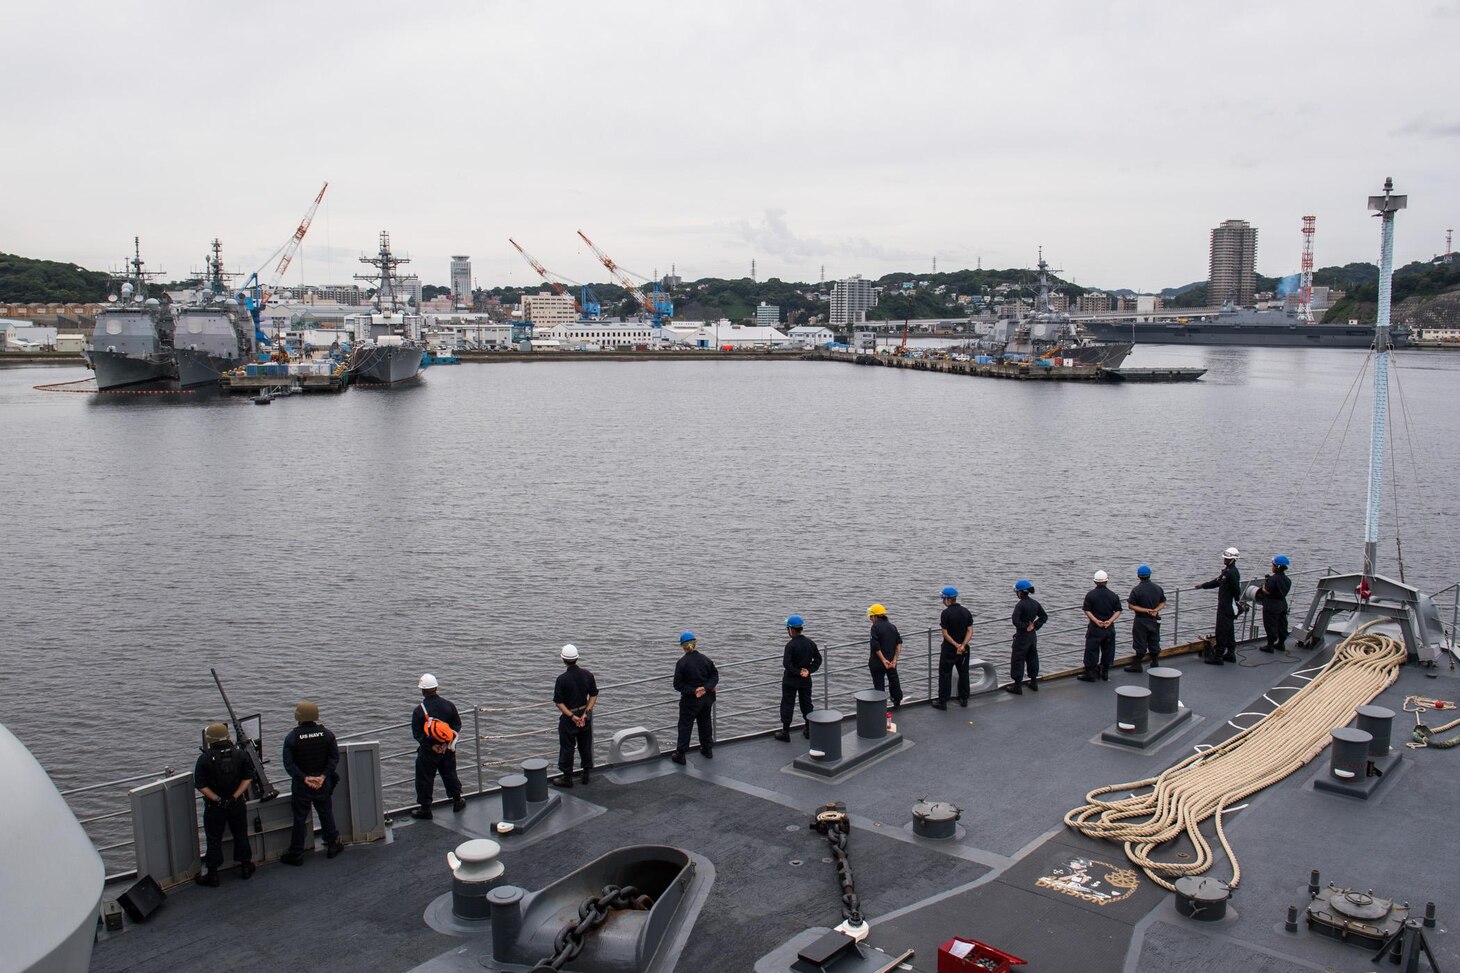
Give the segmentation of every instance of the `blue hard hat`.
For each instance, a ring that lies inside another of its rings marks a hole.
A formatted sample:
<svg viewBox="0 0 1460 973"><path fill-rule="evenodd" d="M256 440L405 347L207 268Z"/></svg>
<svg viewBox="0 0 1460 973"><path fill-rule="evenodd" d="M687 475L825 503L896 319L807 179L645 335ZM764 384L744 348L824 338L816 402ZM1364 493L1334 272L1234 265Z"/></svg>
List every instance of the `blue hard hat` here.
<svg viewBox="0 0 1460 973"><path fill-rule="evenodd" d="M1280 566L1285 568L1290 566L1289 558L1285 555L1276 555L1273 559L1272 563L1276 566Z"/></svg>
<svg viewBox="0 0 1460 973"><path fill-rule="evenodd" d="M1152 573L1151 568L1147 565L1141 564L1136 571L1139 578L1149 578Z"/></svg>
<svg viewBox="0 0 1460 973"><path fill-rule="evenodd" d="M951 586L946 586L941 591L941 597L946 598L958 598L958 590Z"/></svg>
<svg viewBox="0 0 1460 973"><path fill-rule="evenodd" d="M799 629L804 627L804 620L801 616L793 614L785 619L785 627L790 628L795 628Z"/></svg>
<svg viewBox="0 0 1460 973"><path fill-rule="evenodd" d="M1015 582L1014 588L1016 592L1034 591L1034 584L1029 580L1025 579L1021 579Z"/></svg>
<svg viewBox="0 0 1460 973"><path fill-rule="evenodd" d="M692 641L698 641L695 633L689 630L685 630L680 633L679 640L680 644Z"/></svg>

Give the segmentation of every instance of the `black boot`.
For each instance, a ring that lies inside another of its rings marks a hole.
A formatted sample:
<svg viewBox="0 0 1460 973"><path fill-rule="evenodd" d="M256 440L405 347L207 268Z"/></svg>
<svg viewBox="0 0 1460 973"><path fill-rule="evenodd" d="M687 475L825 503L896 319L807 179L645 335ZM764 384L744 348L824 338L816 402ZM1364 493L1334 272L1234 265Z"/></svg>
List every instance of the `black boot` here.
<svg viewBox="0 0 1460 973"><path fill-rule="evenodd" d="M1015 695L1022 695L1023 691L1020 682L1015 682L1005 686L1004 690L1008 693Z"/></svg>
<svg viewBox="0 0 1460 973"><path fill-rule="evenodd" d="M1228 649L1222 657L1223 661L1230 663L1235 663L1238 661L1234 650Z"/></svg>
<svg viewBox="0 0 1460 973"><path fill-rule="evenodd" d="M803 724L803 730L802 735L804 739L809 739L810 733L809 723L805 723L807 724Z"/></svg>
<svg viewBox="0 0 1460 973"><path fill-rule="evenodd" d="M774 739L781 742L790 742L791 736L790 738L789 727L783 726L782 730L776 731L773 735Z"/></svg>
<svg viewBox="0 0 1460 973"><path fill-rule="evenodd" d="M196 884L206 887L218 887L220 884L220 878L218 874L212 867L208 867L206 871L197 876L195 880Z"/></svg>
<svg viewBox="0 0 1460 973"><path fill-rule="evenodd" d="M240 863L240 879L247 880L256 872L256 866L251 860Z"/></svg>
<svg viewBox="0 0 1460 973"><path fill-rule="evenodd" d="M947 710L947 705L946 701L936 700L930 704L931 708L942 711Z"/></svg>
<svg viewBox="0 0 1460 973"><path fill-rule="evenodd" d="M1131 664L1124 667L1124 672L1141 674L1144 671L1142 665L1140 657L1138 657L1133 660Z"/></svg>
<svg viewBox="0 0 1460 973"><path fill-rule="evenodd" d="M585 785L589 784L591 780L589 769L586 768L581 771L581 782Z"/></svg>
<svg viewBox="0 0 1460 973"><path fill-rule="evenodd" d="M1101 665L1099 669L1099 677L1101 681L1109 681L1109 666Z"/></svg>
<svg viewBox="0 0 1460 973"><path fill-rule="evenodd" d="M1097 680L1096 671L1090 667L1086 667L1081 674L1076 677L1078 681L1093 683Z"/></svg>
<svg viewBox="0 0 1460 973"><path fill-rule="evenodd" d="M1026 682L1031 691L1038 692L1040 687L1039 688L1037 677L1032 677Z"/></svg>

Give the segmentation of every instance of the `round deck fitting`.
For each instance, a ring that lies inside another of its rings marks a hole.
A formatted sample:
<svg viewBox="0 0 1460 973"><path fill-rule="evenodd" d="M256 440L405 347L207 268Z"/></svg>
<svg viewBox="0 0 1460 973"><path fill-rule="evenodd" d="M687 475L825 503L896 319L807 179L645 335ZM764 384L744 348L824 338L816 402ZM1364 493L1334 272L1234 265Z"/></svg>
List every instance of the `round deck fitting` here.
<svg viewBox="0 0 1460 973"><path fill-rule="evenodd" d="M957 823L961 816L961 810L951 803L935 801L931 802L924 799L914 804L912 811L914 834L920 837L943 840L957 837Z"/></svg>
<svg viewBox="0 0 1460 973"><path fill-rule="evenodd" d="M1175 882L1175 908L1180 915L1199 921L1213 922L1225 919L1231 890L1226 883L1214 878L1185 876Z"/></svg>

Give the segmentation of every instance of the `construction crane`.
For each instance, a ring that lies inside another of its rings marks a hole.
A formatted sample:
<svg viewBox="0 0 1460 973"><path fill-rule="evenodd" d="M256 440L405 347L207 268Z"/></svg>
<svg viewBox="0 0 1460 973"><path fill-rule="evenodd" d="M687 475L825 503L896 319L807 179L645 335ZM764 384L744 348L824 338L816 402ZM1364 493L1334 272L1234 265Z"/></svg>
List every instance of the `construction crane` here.
<svg viewBox="0 0 1460 973"><path fill-rule="evenodd" d="M673 316L673 303L660 289L657 282L654 283L652 297L645 295L641 286L632 278L637 277L641 280L648 280L637 274L631 274L623 269L579 229L578 235L590 248L603 265L607 268L616 281L633 295L645 312L649 314L655 326L662 326L664 322Z"/></svg>
<svg viewBox="0 0 1460 973"><path fill-rule="evenodd" d="M587 287L561 275L553 273L514 240L509 237L509 241L514 247L550 287L555 295L561 296L569 294L568 286L579 288L580 295L573 297L576 312L582 320L600 317L601 307Z"/></svg>
<svg viewBox="0 0 1460 973"><path fill-rule="evenodd" d="M327 180L304 215L291 238L266 259L262 267L250 275L243 285L245 305L254 323L256 340L266 344L272 343L262 334L260 320L261 314L279 285L310 226L328 187ZM278 262L267 285L261 283L259 275L277 256Z"/></svg>

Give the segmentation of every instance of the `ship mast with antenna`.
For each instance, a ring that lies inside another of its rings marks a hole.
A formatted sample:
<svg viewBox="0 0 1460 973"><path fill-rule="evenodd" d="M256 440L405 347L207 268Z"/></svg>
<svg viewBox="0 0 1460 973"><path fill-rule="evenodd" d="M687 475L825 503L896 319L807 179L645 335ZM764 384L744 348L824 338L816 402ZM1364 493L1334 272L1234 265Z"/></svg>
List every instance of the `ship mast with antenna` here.
<svg viewBox="0 0 1460 973"><path fill-rule="evenodd" d="M1368 208L1381 219L1381 251L1378 286L1378 302L1373 350L1376 354L1373 395L1369 465L1368 500L1366 509L1363 576L1366 584L1376 571L1378 531L1388 413L1389 328L1392 292L1394 220L1396 213L1407 207L1407 196L1393 194L1393 179L1386 178L1383 195L1368 197Z"/></svg>

